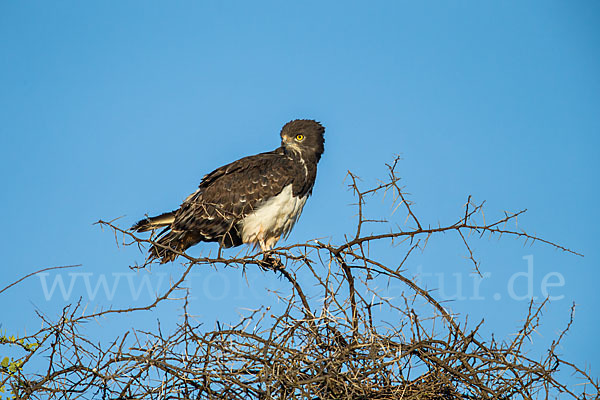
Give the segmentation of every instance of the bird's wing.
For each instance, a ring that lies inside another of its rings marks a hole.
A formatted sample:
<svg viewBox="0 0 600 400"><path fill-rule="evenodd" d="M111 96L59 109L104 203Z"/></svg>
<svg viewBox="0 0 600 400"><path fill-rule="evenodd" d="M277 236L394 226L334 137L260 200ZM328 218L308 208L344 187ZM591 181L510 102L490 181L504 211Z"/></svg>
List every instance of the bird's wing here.
<svg viewBox="0 0 600 400"><path fill-rule="evenodd" d="M278 194L288 185L292 183L295 174L293 162L277 149L276 151L246 157L219 168L204 177L201 182L197 191L186 199L176 214L172 229L184 231L190 230L201 231L203 235L216 237L230 230L234 224L256 209L263 201Z"/></svg>

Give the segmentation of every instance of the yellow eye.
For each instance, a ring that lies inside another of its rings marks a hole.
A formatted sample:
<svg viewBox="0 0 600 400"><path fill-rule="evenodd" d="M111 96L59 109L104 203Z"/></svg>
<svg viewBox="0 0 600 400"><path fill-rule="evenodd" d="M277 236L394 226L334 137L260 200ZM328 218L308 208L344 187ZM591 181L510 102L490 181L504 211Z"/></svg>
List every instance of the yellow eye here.
<svg viewBox="0 0 600 400"><path fill-rule="evenodd" d="M301 141L304 140L304 135L302 134L297 134L295 138L297 141Z"/></svg>

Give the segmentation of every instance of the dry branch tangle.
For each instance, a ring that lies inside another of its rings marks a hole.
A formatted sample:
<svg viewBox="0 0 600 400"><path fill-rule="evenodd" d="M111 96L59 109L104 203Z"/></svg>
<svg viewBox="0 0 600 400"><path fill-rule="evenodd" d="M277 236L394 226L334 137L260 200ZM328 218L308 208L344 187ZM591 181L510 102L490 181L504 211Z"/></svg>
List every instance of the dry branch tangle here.
<svg viewBox="0 0 600 400"><path fill-rule="evenodd" d="M509 342L498 342L480 337L479 326L470 326L448 311L429 293L400 272L414 249L424 248L430 236L445 232L456 232L464 244L466 253L476 269L480 266L469 244L473 233L507 235L530 241L538 241L568 252L577 253L559 245L509 227L524 210L489 223L478 223L484 204L474 204L469 196L463 214L453 225L429 227L415 214L396 174L397 158L389 167L387 180L372 188L361 190L356 175L349 173L350 186L357 198L358 219L356 230L346 242L338 245L317 241L277 248L272 254L281 259L281 266L265 261L260 253L234 258L194 258L184 254L179 255L186 267L178 280L152 302L143 307L105 310L87 314L82 304L74 304L64 309L58 322L41 315L45 328L25 339L27 343L39 343L39 347L24 350L21 368L11 372L2 369L2 384L19 398L186 399L209 398L243 399L298 398L331 399L457 399L554 398L560 393L573 398L598 396L599 384L582 369L561 359L555 352L564 331L539 361L527 356L528 336L538 327L545 302L536 306L532 303L520 332ZM187 315L187 296L183 296L184 310L181 323L166 332L164 328L150 332L128 331L108 343L94 344L84 338L85 322L118 313L131 313L158 307L180 289L191 271L201 266L263 268L281 276L290 283L288 292L278 299L286 304L282 312L275 315L266 307L246 315L238 324L210 331ZM396 228L381 234L364 235L365 224L375 222L366 218L364 206L371 196L389 195L413 227L407 230ZM369 253L370 245L381 241L406 242L398 265L388 266ZM383 296L372 283L381 277L406 285L406 293L394 299ZM110 228L122 242L142 247L156 243L138 237L110 222L99 221L102 226ZM569 368L585 385L568 387L555 377L559 368ZM381 304L401 317L392 323L384 324ZM416 311L420 301L429 304L429 311ZM295 274L301 269L311 273L301 279Z"/></svg>

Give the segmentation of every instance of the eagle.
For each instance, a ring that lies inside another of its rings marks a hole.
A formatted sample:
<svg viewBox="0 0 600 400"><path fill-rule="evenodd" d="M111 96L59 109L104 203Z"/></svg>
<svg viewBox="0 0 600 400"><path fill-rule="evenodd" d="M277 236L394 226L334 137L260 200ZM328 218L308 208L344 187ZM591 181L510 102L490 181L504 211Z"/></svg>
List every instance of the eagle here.
<svg viewBox="0 0 600 400"><path fill-rule="evenodd" d="M155 216L142 219L129 229L135 232L143 232L163 229L157 236L154 244L149 250L149 260L160 259L161 264L172 261L186 249L201 242L218 242L221 248L228 248L246 244L259 248L265 253L272 249L280 238L288 236L299 217L307 199L312 193L316 178L318 163L324 151L324 127L317 121L306 119L297 119L286 123L281 130L281 146L272 151L245 157L216 169L203 177L197 190L186 198L178 209Z"/></svg>

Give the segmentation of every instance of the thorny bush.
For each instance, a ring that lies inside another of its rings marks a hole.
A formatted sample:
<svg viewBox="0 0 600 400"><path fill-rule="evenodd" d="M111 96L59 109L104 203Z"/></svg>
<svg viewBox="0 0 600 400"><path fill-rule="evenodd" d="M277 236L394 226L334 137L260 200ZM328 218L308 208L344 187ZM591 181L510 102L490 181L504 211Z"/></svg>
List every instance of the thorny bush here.
<svg viewBox="0 0 600 400"><path fill-rule="evenodd" d="M2 363L0 389L7 395L22 399L70 398L129 399L297 399L521 399L566 397L571 398L597 398L599 384L584 370L560 357L555 351L572 323L556 338L544 356L536 360L528 355L528 339L540 323L541 312L546 302L536 305L532 302L521 328L511 340L503 341L482 337L480 325L470 326L466 319L452 314L428 291L403 274L403 267L415 250L423 250L430 236L445 233L457 234L475 270L480 268L469 242L484 235L511 236L528 242L540 242L567 252L576 253L564 247L517 229L515 219L525 211L507 214L502 218L486 223L483 217L483 203L475 204L469 196L462 213L453 224L431 227L417 217L396 173L398 158L388 168L387 180L364 191L354 173L348 173L349 185L356 197L357 217L356 229L339 245L317 240L276 248L268 258L259 253L230 258L219 256L195 258L183 253L179 257L185 267L179 278L148 305L125 309L109 309L90 313L79 303L65 307L58 321L40 314L44 326L38 332L23 338L0 341L3 346L18 346L23 356ZM83 333L86 322L114 314L133 313L160 307L176 291L181 291L190 272L207 265L218 267L262 268L289 281L289 290L274 301L284 301L283 311L275 314L267 306L248 313L237 324L210 330L187 314L188 296L180 296L184 311L180 322L167 332L130 330L106 343L91 343ZM406 218L408 229L401 229L399 223L378 221L388 230L383 233L366 233L365 224L372 222L365 215L365 204L377 195L391 196L397 208L394 219ZM122 242L143 247L157 243L136 236L112 222L98 221L101 226L110 228ZM374 283L376 277L405 286L406 290L393 297L383 296ZM376 244L392 242L397 253L395 265L377 259ZM559 381L557 371L569 370L582 383L574 387ZM428 304L429 313L416 312L418 301ZM390 310L401 317L386 322Z"/></svg>

